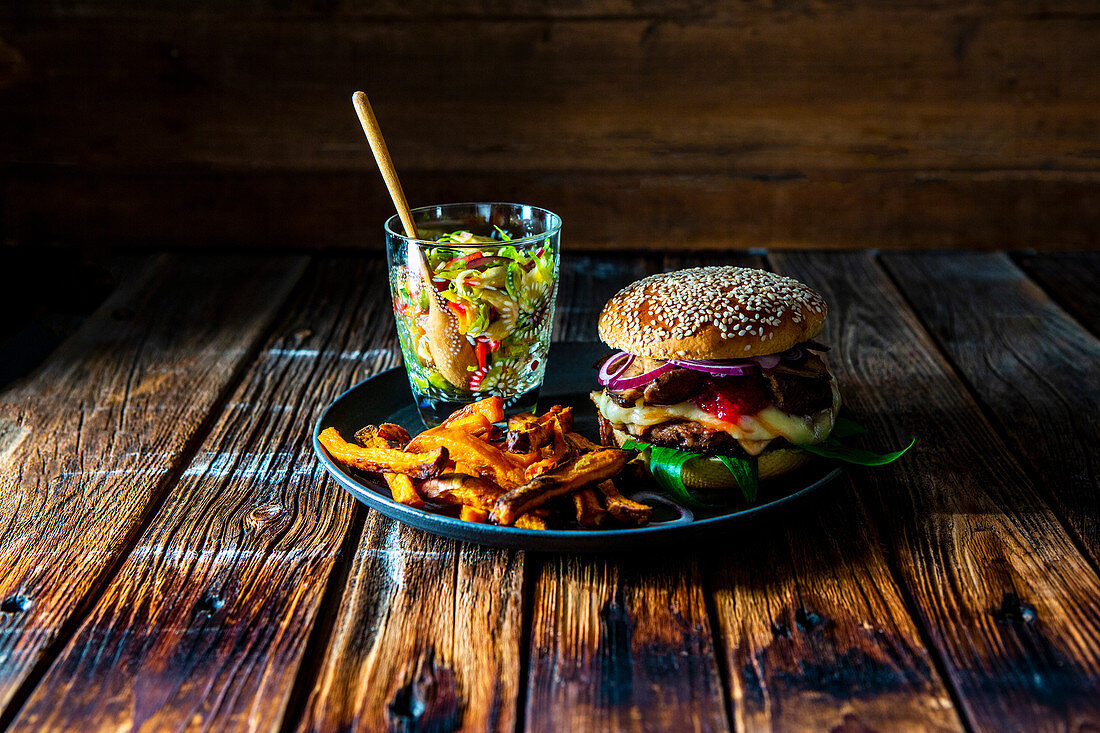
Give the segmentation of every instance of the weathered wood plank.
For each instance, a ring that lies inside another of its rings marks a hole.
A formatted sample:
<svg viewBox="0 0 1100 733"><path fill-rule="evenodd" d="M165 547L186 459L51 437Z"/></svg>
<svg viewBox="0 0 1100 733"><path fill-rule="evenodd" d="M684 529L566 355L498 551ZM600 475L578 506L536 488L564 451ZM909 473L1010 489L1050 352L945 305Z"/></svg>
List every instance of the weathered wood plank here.
<svg viewBox="0 0 1100 733"><path fill-rule="evenodd" d="M1055 300L1095 334L1100 334L1100 255L1096 251L1087 253L1035 254L1020 255L1018 260L1023 268L1030 274L1053 296Z"/></svg>
<svg viewBox="0 0 1100 733"><path fill-rule="evenodd" d="M566 555L555 558L533 558L528 561L536 564L532 612L525 728L532 731L587 730L726 730L728 722L697 561L688 554L679 559ZM558 304L563 316L557 336L567 340L598 340L595 324L605 301L621 288L658 267L640 257L571 257L563 271Z"/></svg>
<svg viewBox="0 0 1100 733"><path fill-rule="evenodd" d="M120 18L22 19L5 27L4 39L33 70L27 83L5 93L13 112L0 121L0 147L8 161L59 163L109 170L224 169L368 170L373 166L349 109L349 92L366 83L401 170L512 172L591 170L789 175L844 170L944 171L967 170L1097 171L1092 159L1100 89L1089 72L1100 63L1100 50L1093 41L1100 21L1092 15L977 10L963 23L955 10L838 7L814 14L762 11L751 18L718 16L682 22L639 19L594 21L415 17L398 23L205 15ZM118 120L133 121L122 136Z"/></svg>
<svg viewBox="0 0 1100 733"><path fill-rule="evenodd" d="M883 261L920 317L997 422L998 431L1038 484L1046 490L1097 563L1100 558L1100 341L1084 330L1003 255L962 254L952 255L900 255L886 257Z"/></svg>
<svg viewBox="0 0 1100 733"><path fill-rule="evenodd" d="M521 621L524 553L484 548L435 537L372 513L356 556L324 663L298 727L299 731L362 730L514 730L520 689Z"/></svg>
<svg viewBox="0 0 1100 733"><path fill-rule="evenodd" d="M262 335L303 270L304 258L162 257L130 275L73 337L67 340L35 374L5 391L0 399L0 589L4 615L0 638L0 706L6 707L35 666L67 626L78 619L148 513L166 489L166 481L233 378L239 364Z"/></svg>
<svg viewBox="0 0 1100 733"><path fill-rule="evenodd" d="M1002 13L1056 13L1061 15L1086 14L1095 8L1086 0L1044 2L1040 0L970 0L965 2L947 3L940 0L908 0L896 2L865 0L858 5L839 6L826 0L811 0L793 5L777 6L767 2L744 2L737 0L672 0L658 4L638 3L627 0L572 0L553 2L545 0L503 0L452 2L444 0L347 0L339 3L319 4L311 0L197 0L186 6L190 14L205 17L289 18L368 19L383 21L421 18L428 14L441 20L479 19L487 22L522 19L590 19L597 22L609 19L633 19L679 21L750 21L764 17L811 13L819 15L857 9L871 12L884 9L936 12L949 8L968 17L995 11ZM125 17L136 18L178 14L178 8L134 0L70 0L41 3L30 0L11 0L0 12L0 18L65 20L77 17Z"/></svg>
<svg viewBox="0 0 1100 733"><path fill-rule="evenodd" d="M732 714L739 730L962 730L962 725L946 687L893 578L876 533L850 476L822 497L755 526L741 528L706 555L703 565L715 610L713 622L732 700ZM764 267L761 257L708 255L694 258L666 257L666 269L715 264Z"/></svg>
<svg viewBox="0 0 1100 733"><path fill-rule="evenodd" d="M359 378L399 362L383 265L362 259L325 261L310 272L303 290L233 394L206 440L88 617L48 671L12 725L13 730L69 729L86 731L92 720L102 729L161 729L276 730L280 725L325 587L357 504L325 477L311 450L312 425L318 411ZM217 330L206 334L217 341Z"/></svg>
<svg viewBox="0 0 1100 733"><path fill-rule="evenodd" d="M960 731L964 729L946 687L894 580L851 477L824 496L738 537L707 559L720 637L724 642L735 720L743 730L821 730Z"/></svg>
<svg viewBox="0 0 1100 733"><path fill-rule="evenodd" d="M1077 730L1100 722L1100 580L983 415L870 254L774 254L771 258L776 268L815 286L831 306L822 338L840 347L829 353L835 371L844 377L845 400L881 446L903 443L912 435L919 441L905 459L885 468L853 471L864 488L860 496L871 507L903 587L946 672L970 723L978 730Z"/></svg>
<svg viewBox="0 0 1100 733"><path fill-rule="evenodd" d="M587 255L566 253L561 259L555 321L552 337L557 341L574 341L595 342L600 341L596 325L605 302L618 290L637 279L645 276L650 268L645 258L639 256Z"/></svg>
<svg viewBox="0 0 1100 733"><path fill-rule="evenodd" d="M367 83L399 164L416 201L519 198L548 206L576 225L571 241L588 247L751 246L1094 247L1100 230L1095 152L1100 90L1095 81L1097 15L1081 2L857 3L628 3L439 3L379 3L248 2L169 11L125 0L10 4L2 33L12 68L27 69L4 92L0 136L2 218L10 238L24 240L205 242L244 241L297 245L379 245L378 223L389 210L347 101L349 92Z"/></svg>
<svg viewBox="0 0 1100 733"><path fill-rule="evenodd" d="M896 247L1037 248L1081 249L1096 246L1100 223L1100 207L1095 205L1098 175L1077 174L1072 178L1038 172L908 172L844 171L774 176L735 171L727 173L537 172L445 174L402 170L402 182L418 204L462 200L521 200L544 206L563 216L566 248L666 251L744 247ZM362 173L237 172L170 175L163 173L79 173L53 167L18 168L18 173L0 181L6 190L0 201L9 237L20 242L60 241L199 246L227 245L382 248L381 223L392 214L392 204L375 176ZM180 210L204 212L198 217L178 217Z"/></svg>
<svg viewBox="0 0 1100 733"><path fill-rule="evenodd" d="M629 557L556 556L545 560L535 583L527 702L525 719L527 731L591 730L675 730L720 731L729 728L697 561L690 554L671 558L666 554L643 553Z"/></svg>

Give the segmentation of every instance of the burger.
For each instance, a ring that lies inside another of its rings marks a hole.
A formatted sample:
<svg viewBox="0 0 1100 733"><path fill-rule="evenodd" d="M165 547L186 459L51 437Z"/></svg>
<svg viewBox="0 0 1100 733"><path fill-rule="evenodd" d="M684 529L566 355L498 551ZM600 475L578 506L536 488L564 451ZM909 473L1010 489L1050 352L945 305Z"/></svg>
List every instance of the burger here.
<svg viewBox="0 0 1100 733"><path fill-rule="evenodd" d="M647 277L622 289L605 305L598 322L599 336L614 351L598 363L601 390L590 394L598 410L601 442L609 446L659 446L695 454L699 459L683 465L681 476L687 487L714 489L733 488L739 480L729 468L733 461L756 466L757 478L766 479L800 468L811 456L801 447L819 444L832 433L840 403L836 382L821 355L827 348L814 341L826 318L827 306L819 294L799 281L763 270L728 266L690 268Z"/></svg>

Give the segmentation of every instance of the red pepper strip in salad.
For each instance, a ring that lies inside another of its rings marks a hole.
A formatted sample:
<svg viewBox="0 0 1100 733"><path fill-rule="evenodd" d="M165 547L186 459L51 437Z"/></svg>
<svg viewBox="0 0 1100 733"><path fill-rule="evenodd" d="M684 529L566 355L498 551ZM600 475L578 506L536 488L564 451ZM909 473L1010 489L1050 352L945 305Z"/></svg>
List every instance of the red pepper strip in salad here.
<svg viewBox="0 0 1100 733"><path fill-rule="evenodd" d="M449 269L461 262L461 263L466 264L482 256L481 251L475 251L466 255L452 258L446 261L441 269Z"/></svg>

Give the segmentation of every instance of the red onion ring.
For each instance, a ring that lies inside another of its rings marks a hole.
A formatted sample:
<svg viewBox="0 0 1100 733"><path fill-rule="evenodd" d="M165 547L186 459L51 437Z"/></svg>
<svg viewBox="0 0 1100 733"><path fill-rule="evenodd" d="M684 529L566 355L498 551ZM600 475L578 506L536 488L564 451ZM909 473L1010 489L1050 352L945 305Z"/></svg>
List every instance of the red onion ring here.
<svg viewBox="0 0 1100 733"><path fill-rule="evenodd" d="M691 510L670 499L666 496L652 492L640 492L632 495L630 498L635 501L652 504L657 503L662 504L675 510L679 515L677 518L664 521L651 521L650 525L672 526L691 523L694 519L694 515Z"/></svg>
<svg viewBox="0 0 1100 733"><path fill-rule="evenodd" d="M777 367L781 361L799 361L803 356L802 351L796 346L780 354L775 354L753 357L741 360L672 360L668 362L684 368L703 372L716 376L739 376L755 373L758 368L768 373Z"/></svg>
<svg viewBox="0 0 1100 733"><path fill-rule="evenodd" d="M773 354L764 356L752 357L751 360L760 366L763 371L769 372L779 365L782 357Z"/></svg>
<svg viewBox="0 0 1100 733"><path fill-rule="evenodd" d="M755 373L760 366L752 362L744 361L716 360L670 360L668 363L684 368L710 374L714 376L740 376Z"/></svg>
<svg viewBox="0 0 1100 733"><path fill-rule="evenodd" d="M475 269L487 265L495 265L502 262L507 262L511 261L510 259L502 256L488 255L484 255L473 259L466 263L467 269Z"/></svg>
<svg viewBox="0 0 1100 733"><path fill-rule="evenodd" d="M661 375L675 368L675 365L671 363L666 363L655 369L633 377L622 379L613 379L606 385L614 391L618 391L635 388L648 383L652 381Z"/></svg>
<svg viewBox="0 0 1100 733"><path fill-rule="evenodd" d="M606 386L626 370L632 363L635 357L634 355L621 351L606 359L600 369L597 380L601 385ZM622 359L622 366L617 368L612 365Z"/></svg>
<svg viewBox="0 0 1100 733"><path fill-rule="evenodd" d="M774 354L739 360L700 360L670 359L660 367L640 375L624 379L617 378L626 371L633 362L635 356L626 352L621 351L607 359L601 367L598 378L600 384L616 391L630 389L646 384L675 367L679 367L702 372L715 376L741 376L754 374L759 370L769 372L777 367L781 361L797 361L803 358L803 350L796 346L780 354Z"/></svg>

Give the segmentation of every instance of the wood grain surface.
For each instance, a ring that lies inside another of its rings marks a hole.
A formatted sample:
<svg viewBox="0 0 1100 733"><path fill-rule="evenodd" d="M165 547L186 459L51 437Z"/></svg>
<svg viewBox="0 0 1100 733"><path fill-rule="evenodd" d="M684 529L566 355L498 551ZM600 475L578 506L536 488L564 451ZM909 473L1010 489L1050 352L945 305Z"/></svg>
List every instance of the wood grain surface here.
<svg viewBox="0 0 1100 733"><path fill-rule="evenodd" d="M200 245L228 239L306 246L380 246L377 228L388 207L347 101L352 89L367 88L413 203L518 197L562 213L574 241L591 247L659 249L665 237L694 246L930 246L1088 248L1097 242L1096 156L1100 87L1095 83L1097 17L1082 2L850 3L672 3L419 2L409 3L206 2L173 11L124 0L18 2L0 8L0 93L9 113L0 120L4 226L8 238L34 242L48 237Z"/></svg>
<svg viewBox="0 0 1100 733"><path fill-rule="evenodd" d="M1100 282L1100 252L1064 253L1046 255L1026 254L1017 257L1021 265L1051 296L1095 335L1100 335Z"/></svg>
<svg viewBox="0 0 1100 733"><path fill-rule="evenodd" d="M1065 730L1097 725L1100 720L1100 579L997 434L870 253L836 255L775 253L770 259L775 267L819 289L831 307L822 338L840 347L828 354L854 417L870 429L870 443L880 449L905 443L913 435L919 440L904 460L880 469L854 470L904 589L945 670L971 725L977 730Z"/></svg>
<svg viewBox="0 0 1100 733"><path fill-rule="evenodd" d="M697 559L681 551L657 548L629 556L557 556L543 561L533 591L526 729L532 731L639 731L648 730L723 731L729 728Z"/></svg>
<svg viewBox="0 0 1100 733"><path fill-rule="evenodd" d="M838 6L819 0L795 6L775 6L731 0L668 0L657 5L619 0L499 0L450 4L436 0L353 0L321 5L311 0L196 0L188 6L196 15L231 17L352 20L357 19L387 21L421 19L427 13L442 21L475 19L506 22L519 19L659 20L735 22L753 22L773 14L776 18L808 13L852 13L859 8L851 5ZM87 17L115 16L137 18L173 16L178 12L174 7L146 3L141 0L84 0L52 3L44 6L29 0L12 0L7 7L6 17L17 19L25 17L62 19L70 16ZM876 13L884 10L937 12L948 7L957 12L972 15L1008 10L1019 13L1054 11L1067 15L1087 13L1094 8L1088 0L1061 0L1054 5L1037 0L966 0L948 5L936 0L901 0L894 2L875 1L865 3L866 9Z"/></svg>
<svg viewBox="0 0 1100 733"><path fill-rule="evenodd" d="M1002 8L972 11L970 31L954 9L839 7L812 14L767 11L691 20L413 17L398 23L302 17L294 20L213 13L181 23L178 16L23 18L6 26L5 40L27 60L35 75L14 101L35 99L4 125L12 135L3 149L11 162L68 163L114 170L160 165L368 171L374 169L349 103L350 90L365 85L399 169L440 172L597 170L606 171L806 173L827 170L1097 170L1087 157L1095 139L1099 90L1086 73L1100 61L1094 38L1099 21L1083 13L1042 17ZM141 121L119 135L118 119Z"/></svg>
<svg viewBox="0 0 1100 733"><path fill-rule="evenodd" d="M1096 180L1088 177L990 171L979 176L968 172L840 171L801 175L734 171L723 173L557 172L467 172L457 175L402 170L401 179L414 205L460 200L520 200L544 206L563 216L563 242L572 249L679 251L691 249L776 248L930 247L983 249L1052 247L1051 230L1057 228L1059 249L1094 248L1100 224L1095 203ZM383 248L382 224L394 211L380 179L371 172L182 172L78 172L62 167L13 166L0 198L7 235L15 242L76 241L91 247L107 241L134 246L248 246L264 252L270 246ZM179 211L202 211L200 217L180 217Z"/></svg>
<svg viewBox="0 0 1100 733"><path fill-rule="evenodd" d="M596 342L600 340L597 328L597 321L606 301L620 289L656 269L656 261L638 256L592 255L571 254L562 257L559 272L559 282L552 339L556 341L573 341Z"/></svg>
<svg viewBox="0 0 1100 733"><path fill-rule="evenodd" d="M824 496L750 529L707 556L708 578L726 658L735 721L741 730L793 730L960 731L964 729L947 688L891 574L878 537L851 480L846 478Z"/></svg>
<svg viewBox="0 0 1100 733"><path fill-rule="evenodd" d="M799 730L1089 730L1100 725L1100 577L1083 548L1094 549L1097 340L1083 328L1095 314L1086 267L1035 284L1006 255L829 253L660 256L635 253L564 258L555 339L594 339L594 321L604 301L622 285L659 269L707 263L766 264L817 287L831 304L823 340L850 414L871 429L863 444L885 450L916 436L918 445L895 465L852 469L832 488L775 515L683 547L658 547L629 555L542 555L482 548L426 535L360 507L325 477L308 447L316 412L351 383L400 362L379 258L320 257L307 271L301 258L173 257L141 262L96 314L33 375L0 397L0 653L5 726L12 730ZM1019 257L1026 271L1054 273L1083 257Z"/></svg>
<svg viewBox="0 0 1100 733"><path fill-rule="evenodd" d="M439 538L402 525L372 512L355 557L322 667L297 730L303 731L362 730L420 731L485 730L508 731L515 730L518 700L523 686L520 674L524 572L524 553L480 547Z"/></svg>
<svg viewBox="0 0 1100 733"><path fill-rule="evenodd" d="M884 262L924 324L989 411L1000 435L1073 527L1096 563L1100 558L1100 391L1088 387L1100 384L1100 343L1063 311L1004 255L966 254L918 257L901 255L885 257Z"/></svg>
<svg viewBox="0 0 1100 733"><path fill-rule="evenodd" d="M54 644L60 643L98 593L151 511L155 510L191 440L202 434L205 424L303 270L303 258L170 256L158 258L130 272L121 286L96 312L36 373L6 390L0 398L0 606L0 704L6 707Z"/></svg>
<svg viewBox="0 0 1100 733"><path fill-rule="evenodd" d="M301 292L230 398L213 429L103 595L53 664L13 724L11 730L85 730L90 720L104 729L165 729L278 730L329 575L357 505L346 493L329 483L311 451L312 428L317 412L357 380L398 361L383 266L360 259L327 261L312 269Z"/></svg>
<svg viewBox="0 0 1100 733"><path fill-rule="evenodd" d="M702 554L725 671L734 719L739 730L962 730L963 724L890 569L875 528L853 480L847 476L820 497L789 509L781 516L752 523ZM665 257L665 269L718 264L761 268L766 264L762 256Z"/></svg>

